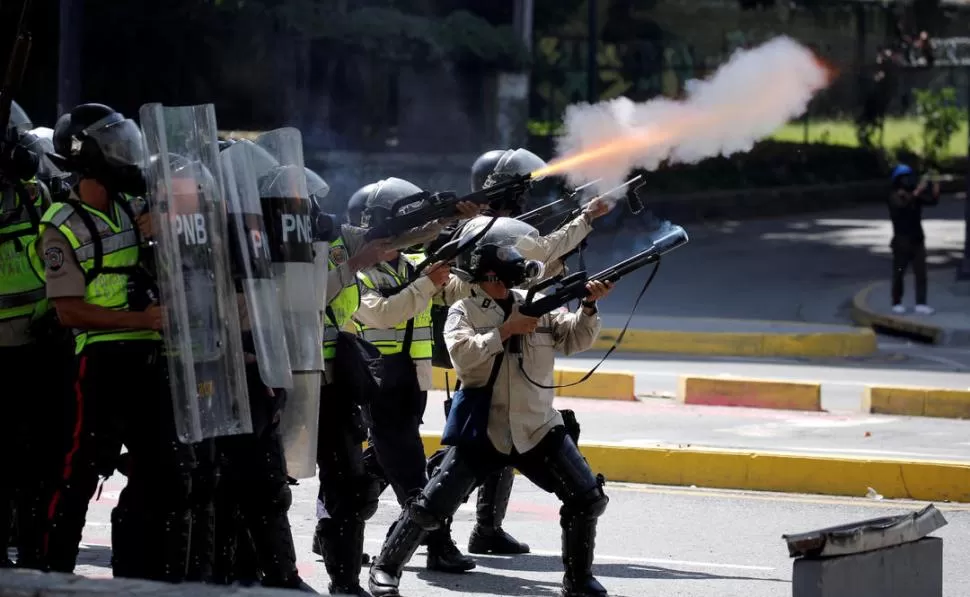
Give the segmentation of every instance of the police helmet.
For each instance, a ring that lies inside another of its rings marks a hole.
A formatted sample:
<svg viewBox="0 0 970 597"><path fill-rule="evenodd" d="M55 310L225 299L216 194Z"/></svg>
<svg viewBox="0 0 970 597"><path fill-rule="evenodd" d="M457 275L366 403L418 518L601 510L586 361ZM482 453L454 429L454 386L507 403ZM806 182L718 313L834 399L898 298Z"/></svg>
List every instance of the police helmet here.
<svg viewBox="0 0 970 597"><path fill-rule="evenodd" d="M329 193L330 188L323 178L309 168L304 168L306 177L307 188L311 204L311 218L315 239L319 241L333 242L339 235L339 224L335 215L325 212L324 199Z"/></svg>
<svg viewBox="0 0 970 597"><path fill-rule="evenodd" d="M410 182L402 179L391 177L380 181L371 189L366 198L364 209L361 215L360 226L367 228L377 227L395 215L395 208L401 200L422 193L422 189Z"/></svg>
<svg viewBox="0 0 970 597"><path fill-rule="evenodd" d="M145 148L141 131L134 122L106 105L91 103L80 105L60 117L55 125L52 139L55 152L49 155L56 165L63 170L77 173L83 178L94 178L122 193L141 194L145 191L142 170L146 163Z"/></svg>
<svg viewBox="0 0 970 597"><path fill-rule="evenodd" d="M477 158L471 168L471 192L477 192L484 188L486 179L493 171L501 158L504 154L506 150L491 150L484 153Z"/></svg>
<svg viewBox="0 0 970 597"><path fill-rule="evenodd" d="M539 279L545 269L540 261L527 258L528 252L522 249L534 247L534 241L538 236L538 231L529 224L512 218L500 217L493 222L491 217L480 216L468 222L461 231L462 237L476 236L484 226L491 226L477 241L474 250L460 254L453 269L458 276L471 283L486 281L501 281L509 288L519 286L530 280Z"/></svg>
<svg viewBox="0 0 970 597"><path fill-rule="evenodd" d="M56 166L49 156L54 151L52 138L54 130L44 127L38 127L21 136L19 143L38 158L36 173L37 177L47 186L54 201L62 201L69 196L71 189L77 181L77 175L65 172Z"/></svg>
<svg viewBox="0 0 970 597"><path fill-rule="evenodd" d="M371 183L362 187L353 193L347 204L346 213L347 222L354 226L360 226L363 212L366 206L367 199L378 183Z"/></svg>

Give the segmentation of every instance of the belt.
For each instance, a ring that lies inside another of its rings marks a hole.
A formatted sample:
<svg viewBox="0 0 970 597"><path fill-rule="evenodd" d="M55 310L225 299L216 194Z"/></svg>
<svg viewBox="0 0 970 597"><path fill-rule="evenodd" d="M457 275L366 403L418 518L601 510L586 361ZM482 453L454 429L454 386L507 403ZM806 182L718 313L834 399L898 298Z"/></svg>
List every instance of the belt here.
<svg viewBox="0 0 970 597"><path fill-rule="evenodd" d="M389 330L367 329L363 331L363 338L370 342L403 342L405 338L405 330ZM428 341L432 340L432 329L429 327L422 327L413 329L412 341Z"/></svg>

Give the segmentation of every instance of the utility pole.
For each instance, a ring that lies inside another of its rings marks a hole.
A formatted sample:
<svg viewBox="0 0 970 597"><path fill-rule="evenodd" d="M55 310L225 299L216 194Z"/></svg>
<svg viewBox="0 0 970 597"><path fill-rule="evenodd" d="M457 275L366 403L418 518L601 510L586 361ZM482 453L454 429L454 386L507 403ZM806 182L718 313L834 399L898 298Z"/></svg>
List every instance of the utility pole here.
<svg viewBox="0 0 970 597"><path fill-rule="evenodd" d="M59 0L59 37L58 62L57 117L69 111L79 103L81 94L81 33L83 26L83 0Z"/></svg>
<svg viewBox="0 0 970 597"><path fill-rule="evenodd" d="M598 8L598 4L597 0L588 0L588 42L587 71L588 83L588 100L591 104L596 102L598 98L598 28L597 24Z"/></svg>
<svg viewBox="0 0 970 597"><path fill-rule="evenodd" d="M516 0L514 10L514 27L522 42L528 52L532 53L533 43L534 15L534 0Z"/></svg>

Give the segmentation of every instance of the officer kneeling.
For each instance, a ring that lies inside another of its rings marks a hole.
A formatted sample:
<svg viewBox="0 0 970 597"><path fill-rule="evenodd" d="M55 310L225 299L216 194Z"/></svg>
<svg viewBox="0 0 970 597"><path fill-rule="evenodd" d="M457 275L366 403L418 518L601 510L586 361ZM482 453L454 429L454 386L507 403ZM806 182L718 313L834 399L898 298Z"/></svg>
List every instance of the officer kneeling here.
<svg viewBox="0 0 970 597"><path fill-rule="evenodd" d="M484 236L476 250L460 259L459 268L473 285L472 296L456 302L450 309L445 328L445 342L463 389L455 399L442 442L451 445L438 471L418 497L408 504L386 541L370 573L369 586L375 596L397 595L401 573L425 534L449 519L472 489L488 475L511 464L541 488L556 494L564 503L561 512L565 573L562 592L565 597L602 597L607 592L591 574L596 521L609 501L602 488L603 478L595 476L571 438L566 434L561 414L553 408L553 384L555 353L558 349L567 355L589 349L601 328L595 301L610 292L611 285L595 281L588 283L589 296L576 313L558 312L535 318L520 315L517 305L524 302L526 292L512 289L542 275L540 263L525 260L512 245L514 238L497 241L500 231L491 238Z"/></svg>

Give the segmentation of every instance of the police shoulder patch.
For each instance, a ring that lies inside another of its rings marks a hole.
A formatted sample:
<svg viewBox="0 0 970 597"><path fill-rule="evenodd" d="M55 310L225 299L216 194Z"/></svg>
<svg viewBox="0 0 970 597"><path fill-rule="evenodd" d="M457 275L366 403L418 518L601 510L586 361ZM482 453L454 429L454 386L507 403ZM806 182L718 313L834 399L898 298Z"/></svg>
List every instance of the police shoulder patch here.
<svg viewBox="0 0 970 597"><path fill-rule="evenodd" d="M51 271L58 271L63 266L64 260L64 252L58 247L50 247L45 250L44 255L44 260L47 268Z"/></svg>
<svg viewBox="0 0 970 597"><path fill-rule="evenodd" d="M449 311L445 324L445 330L452 330L458 327L462 320L463 315L459 310L453 309Z"/></svg>
<svg viewBox="0 0 970 597"><path fill-rule="evenodd" d="M330 247L330 257L335 264L339 266L347 261L348 255L345 247L343 246Z"/></svg>

